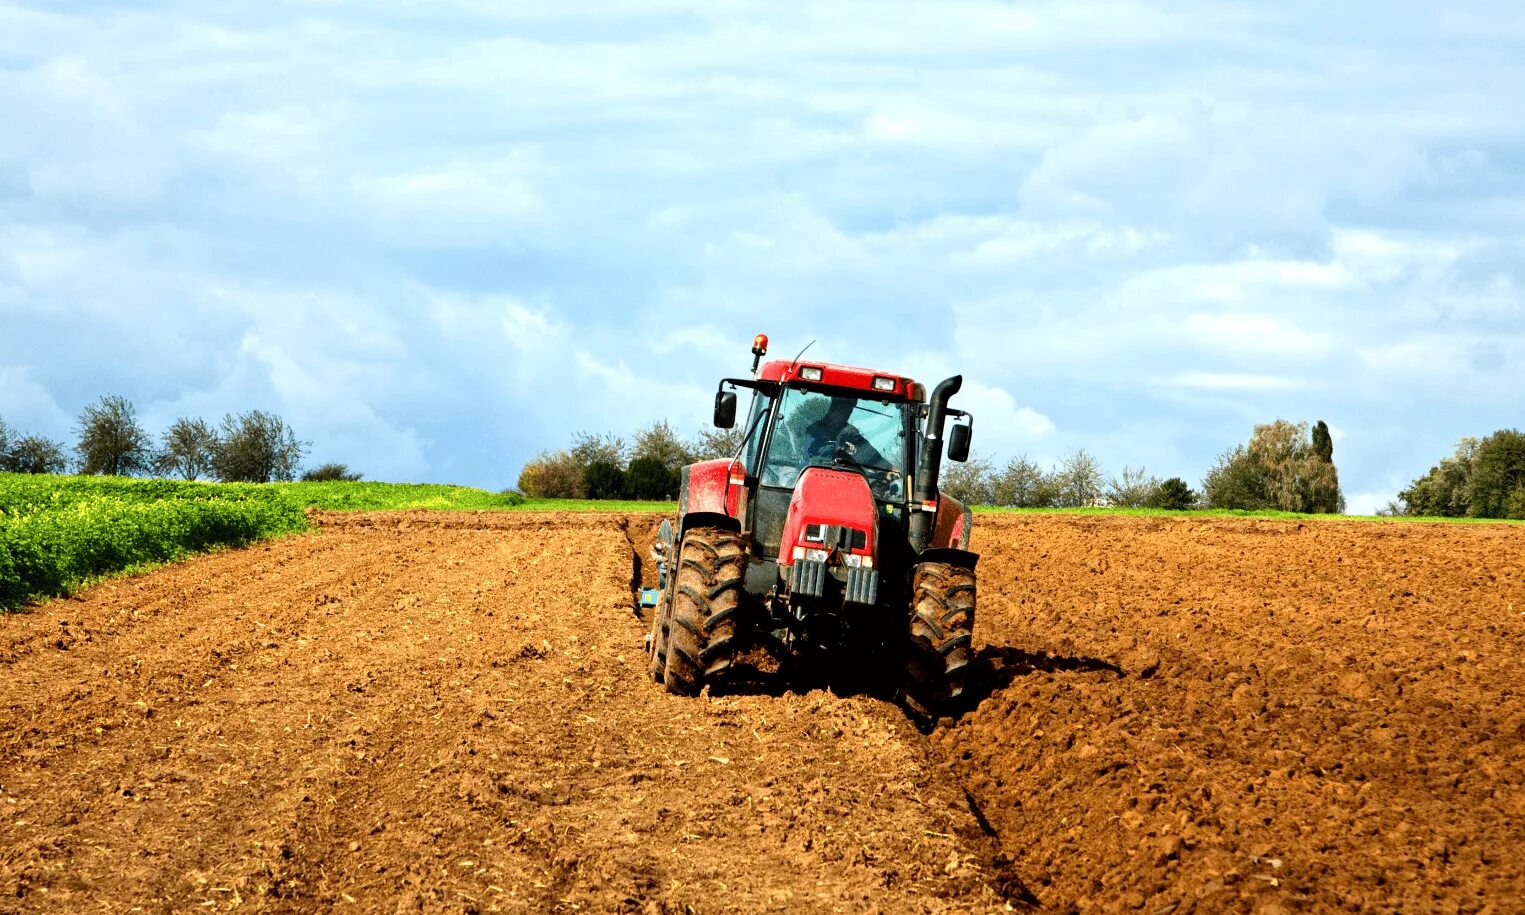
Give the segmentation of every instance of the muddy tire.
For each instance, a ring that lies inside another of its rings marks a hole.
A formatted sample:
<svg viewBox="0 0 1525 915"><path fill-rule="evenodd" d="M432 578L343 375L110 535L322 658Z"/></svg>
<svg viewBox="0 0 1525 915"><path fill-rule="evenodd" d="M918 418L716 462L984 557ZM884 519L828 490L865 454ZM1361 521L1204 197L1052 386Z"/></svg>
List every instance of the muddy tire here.
<svg viewBox="0 0 1525 915"><path fill-rule="evenodd" d="M732 665L737 654L745 650L741 616L745 607L744 580L748 559L745 543L740 534L713 528L695 528L683 536L666 624L664 682L669 692L692 696Z"/></svg>
<svg viewBox="0 0 1525 915"><path fill-rule="evenodd" d="M929 721L955 712L963 693L969 665L973 658L972 638L976 598L975 571L941 563L921 563L913 571L912 610L906 664L904 698L913 713Z"/></svg>

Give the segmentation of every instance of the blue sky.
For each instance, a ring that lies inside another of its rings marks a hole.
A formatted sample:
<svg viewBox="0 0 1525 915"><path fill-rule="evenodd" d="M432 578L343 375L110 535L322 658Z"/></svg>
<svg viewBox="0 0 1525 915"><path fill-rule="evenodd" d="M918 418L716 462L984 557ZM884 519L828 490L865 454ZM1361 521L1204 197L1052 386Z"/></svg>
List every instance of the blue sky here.
<svg viewBox="0 0 1525 915"><path fill-rule="evenodd" d="M1525 425L1525 14L1517 3L829 2L806 4L616 0L568 3L260 2L0 5L0 415L13 427L68 440L79 409L105 392L128 396L154 431L178 416L275 409L314 445L310 461L342 460L370 478L510 486L527 456L584 430L627 432L661 417L692 433L705 422L716 378L746 371L751 335L767 331L779 353L817 339L812 355L936 378L962 371L979 454L1053 460L1084 446L1114 472L1125 464L1198 482L1216 456L1272 417L1329 421L1351 510L1374 510L1465 436Z"/></svg>

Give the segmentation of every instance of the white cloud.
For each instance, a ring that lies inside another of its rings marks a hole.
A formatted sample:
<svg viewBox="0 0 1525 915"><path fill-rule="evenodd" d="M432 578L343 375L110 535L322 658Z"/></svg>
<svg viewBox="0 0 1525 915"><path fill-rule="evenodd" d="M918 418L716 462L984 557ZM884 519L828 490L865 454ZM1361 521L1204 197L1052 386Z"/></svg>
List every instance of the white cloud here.
<svg viewBox="0 0 1525 915"><path fill-rule="evenodd" d="M962 371L982 453L1095 451L1110 469L1147 458L1152 472L1187 473L1273 415L1340 420L1341 477L1354 493L1385 489L1460 435L1511 423L1497 392L1523 387L1525 222L1520 175L1524 29L1510 6L1408 11L1355 3L1333 21L1308 2L1251 8L1138 2L699 4L677 0L599 0L572 8L484 2L210 6L174 3L0 9L0 297L0 413L54 426L105 390L129 394L154 418L277 406L312 440L378 460L356 469L503 485L533 449L560 446L575 429L627 431L663 416L698 427L718 376L745 371L752 333L772 332L779 354L818 338L817 355L939 378Z"/></svg>
<svg viewBox="0 0 1525 915"><path fill-rule="evenodd" d="M1238 373L1200 372L1194 371L1178 373L1165 379L1164 383L1169 386L1218 392L1233 391L1249 391L1253 392L1293 390L1310 387L1312 383L1301 379L1266 375Z"/></svg>

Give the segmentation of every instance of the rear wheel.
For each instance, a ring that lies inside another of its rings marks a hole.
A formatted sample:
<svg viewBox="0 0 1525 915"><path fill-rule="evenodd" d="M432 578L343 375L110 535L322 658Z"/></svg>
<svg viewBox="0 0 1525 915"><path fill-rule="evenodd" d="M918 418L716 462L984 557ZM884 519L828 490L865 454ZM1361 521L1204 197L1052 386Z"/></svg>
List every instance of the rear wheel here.
<svg viewBox="0 0 1525 915"><path fill-rule="evenodd" d="M912 610L906 666L905 699L913 712L930 720L953 711L962 695L972 654L972 634L975 610L976 586L974 571L943 563L930 562L917 565L913 573Z"/></svg>
<svg viewBox="0 0 1525 915"><path fill-rule="evenodd" d="M716 528L696 528L684 534L671 598L667 608L665 643L665 685L670 692L686 695L697 694L706 683L729 668L745 647L740 616L745 608L743 586L748 556L742 535Z"/></svg>

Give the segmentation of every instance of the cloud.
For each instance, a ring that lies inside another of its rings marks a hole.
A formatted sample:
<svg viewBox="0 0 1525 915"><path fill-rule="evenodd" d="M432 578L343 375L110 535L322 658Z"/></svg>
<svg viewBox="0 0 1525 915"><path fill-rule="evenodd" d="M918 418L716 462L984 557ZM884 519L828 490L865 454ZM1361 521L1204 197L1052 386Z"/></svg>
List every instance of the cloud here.
<svg viewBox="0 0 1525 915"><path fill-rule="evenodd" d="M693 431L705 422L716 379L746 371L752 334L770 332L776 351L875 365L933 380L962 372L981 452L1056 457L1084 445L1110 469L1147 461L1152 472L1193 478L1256 423L1280 416L1338 422L1342 480L1363 498L1409 479L1459 436L1519 423L1504 392L1525 388L1517 353L1525 344L1525 187L1518 173L1525 31L1511 6L1406 11L1357 2L1332 19L1308 2L1250 8L1142 2L699 4L677 0L601 0L571 8L481 2L211 6L168 0L127 9L100 3L0 7L0 415L61 437L78 408L106 391L131 396L149 419L278 408L322 454L368 473L504 486L533 451L565 444L576 429L627 432L662 417Z"/></svg>
<svg viewBox="0 0 1525 915"><path fill-rule="evenodd" d="M1171 386L1217 392L1232 391L1285 391L1309 387L1310 383L1301 379L1242 373L1183 372L1167 378L1164 383Z"/></svg>

